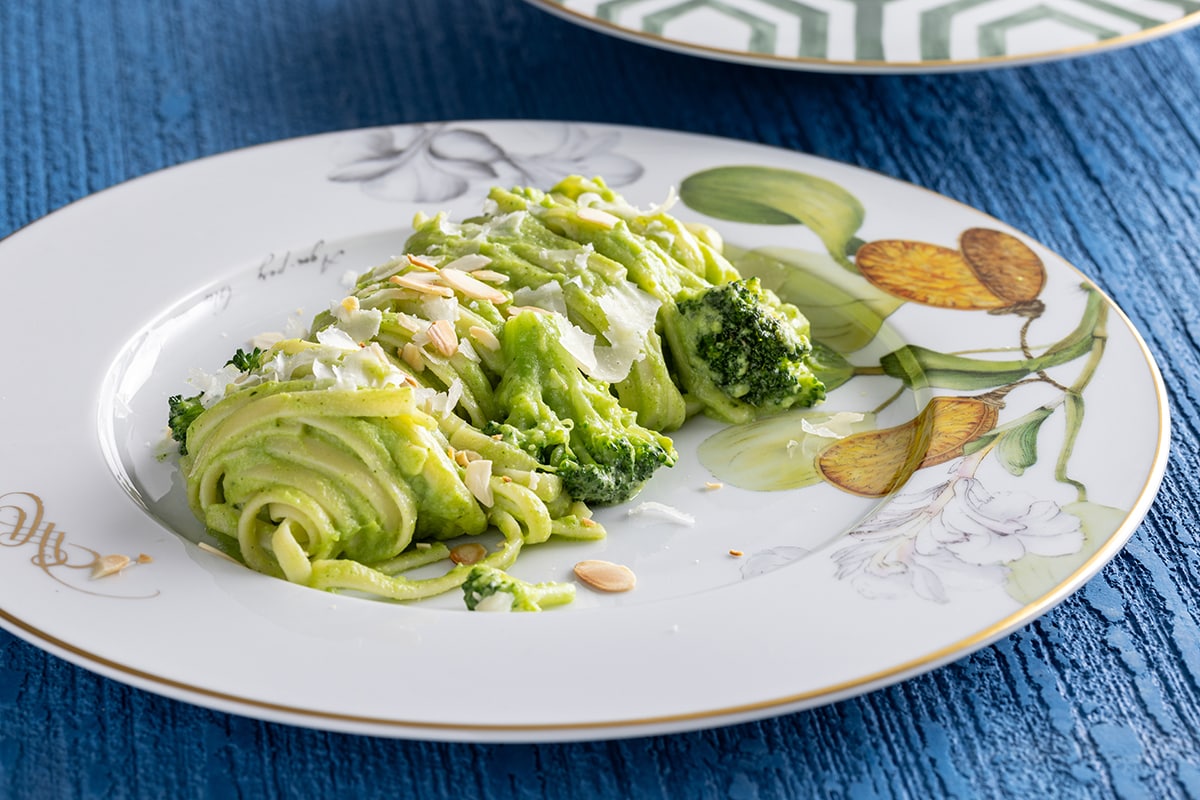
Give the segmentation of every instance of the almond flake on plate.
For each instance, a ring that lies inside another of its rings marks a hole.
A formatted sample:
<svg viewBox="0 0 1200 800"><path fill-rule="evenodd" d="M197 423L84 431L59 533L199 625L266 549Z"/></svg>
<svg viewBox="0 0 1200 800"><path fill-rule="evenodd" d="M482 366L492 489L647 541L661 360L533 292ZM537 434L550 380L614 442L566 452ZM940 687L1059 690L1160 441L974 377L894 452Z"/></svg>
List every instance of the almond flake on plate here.
<svg viewBox="0 0 1200 800"><path fill-rule="evenodd" d="M632 590L636 584L636 575L629 567L611 562L593 559L578 562L574 568L574 573L581 581L597 590L616 593Z"/></svg>

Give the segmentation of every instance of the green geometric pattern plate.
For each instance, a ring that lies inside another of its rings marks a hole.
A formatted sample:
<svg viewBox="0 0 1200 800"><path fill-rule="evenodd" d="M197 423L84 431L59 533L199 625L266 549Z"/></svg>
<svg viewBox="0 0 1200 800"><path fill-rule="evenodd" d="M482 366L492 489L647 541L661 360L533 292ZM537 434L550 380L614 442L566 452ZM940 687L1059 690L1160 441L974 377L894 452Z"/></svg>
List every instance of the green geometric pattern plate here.
<svg viewBox="0 0 1200 800"><path fill-rule="evenodd" d="M718 59L802 70L857 72L907 72L972 69L1069 57L1104 49L1129 45L1200 23L1200 0L530 0L533 4L585 26L650 45Z"/></svg>

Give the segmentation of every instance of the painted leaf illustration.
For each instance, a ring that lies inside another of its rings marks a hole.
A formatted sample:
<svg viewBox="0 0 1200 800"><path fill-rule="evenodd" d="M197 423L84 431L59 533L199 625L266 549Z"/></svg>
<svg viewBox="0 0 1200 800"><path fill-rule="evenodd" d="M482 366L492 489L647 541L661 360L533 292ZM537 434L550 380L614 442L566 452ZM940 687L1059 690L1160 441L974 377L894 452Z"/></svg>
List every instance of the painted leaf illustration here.
<svg viewBox="0 0 1200 800"><path fill-rule="evenodd" d="M811 322L813 337L841 353L850 353L867 345L875 338L886 317L903 304L903 300L878 289L860 276L846 271L826 254L788 248L764 248L742 251L726 245L725 252L743 276L759 278L763 286L799 308Z"/></svg>
<svg viewBox="0 0 1200 800"><path fill-rule="evenodd" d="M1087 285L1083 285L1088 294L1084 311L1076 328L1040 355L1030 358L1002 360L990 360L944 353L915 345L906 346L881 357L880 364L883 372L912 385L912 381L919 380L930 386L961 391L972 391L1008 385L1036 372L1067 363L1086 354L1092 349L1097 328L1106 319L1107 311L1100 294Z"/></svg>
<svg viewBox="0 0 1200 800"><path fill-rule="evenodd" d="M1000 464L1010 473L1017 476L1022 475L1026 469L1036 464L1038 457L1037 445L1039 432L1043 423L1053 414L1053 408L1041 407L1014 422L994 431L990 435L980 438L966 448L966 452L970 453L992 441L997 440L993 453Z"/></svg>
<svg viewBox="0 0 1200 800"><path fill-rule="evenodd" d="M501 160L507 155L489 136L480 131L465 129L450 129L440 131L433 136L429 146L432 153L437 157L457 161L471 161L483 164Z"/></svg>
<svg viewBox="0 0 1200 800"><path fill-rule="evenodd" d="M833 349L818 341L812 341L812 351L806 361L824 385L827 392L831 392L851 379L856 373L855 367Z"/></svg>
<svg viewBox="0 0 1200 800"><path fill-rule="evenodd" d="M1047 359L1028 359L996 361L947 354L916 345L907 345L882 357L880 363L884 373L908 383L918 378L928 386L961 391L974 391L1008 385L1049 364Z"/></svg>
<svg viewBox="0 0 1200 800"><path fill-rule="evenodd" d="M1043 598L1047 593L1066 580L1089 560L1104 543L1108 541L1128 517L1128 511L1084 501L1065 505L1062 510L1080 519L1083 538L1082 546L1073 553L1058 555L1047 555L1030 553L1010 564L1010 571L1006 586L1008 593L1019 603L1028 604Z"/></svg>
<svg viewBox="0 0 1200 800"><path fill-rule="evenodd" d="M831 443L851 434L871 430L874 425L874 414L853 412L819 412L804 410L783 413L745 424L730 426L702 442L698 451L701 461L712 469L717 478L725 482L748 490L767 491L798 488L818 483L822 480L815 463L817 454Z"/></svg>
<svg viewBox="0 0 1200 800"><path fill-rule="evenodd" d="M794 171L760 166L729 166L716 168L691 175L680 185L680 197L687 206L701 213L720 219L751 224L784 225L801 224L812 230L821 240L834 259L847 268L854 270L847 257L866 213L858 199L837 184L818 177Z"/></svg>
<svg viewBox="0 0 1200 800"><path fill-rule="evenodd" d="M996 405L975 398L963 397L936 397L912 420L890 428L853 434L827 447L817 459L818 470L826 481L849 493L869 497L882 497L903 486L917 469L940 464L963 455L965 446L992 430L998 418Z"/></svg>

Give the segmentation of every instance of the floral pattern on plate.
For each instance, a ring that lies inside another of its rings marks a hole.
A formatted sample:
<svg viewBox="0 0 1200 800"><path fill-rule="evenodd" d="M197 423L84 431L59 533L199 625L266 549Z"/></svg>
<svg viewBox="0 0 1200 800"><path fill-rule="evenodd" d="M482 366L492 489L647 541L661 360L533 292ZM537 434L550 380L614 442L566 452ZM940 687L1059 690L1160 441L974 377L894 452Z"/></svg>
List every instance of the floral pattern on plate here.
<svg viewBox="0 0 1200 800"><path fill-rule="evenodd" d="M426 203L444 202L465 195L472 186L498 184L548 185L567 173L604 174L611 186L622 186L637 180L644 170L636 160L615 151L621 134L610 132L594 132L578 125L562 124L555 127L555 141L533 151L502 145L486 131L469 125L439 123L366 130L341 142L335 157L337 165L329 174L330 181L358 183L365 192L380 199Z"/></svg>

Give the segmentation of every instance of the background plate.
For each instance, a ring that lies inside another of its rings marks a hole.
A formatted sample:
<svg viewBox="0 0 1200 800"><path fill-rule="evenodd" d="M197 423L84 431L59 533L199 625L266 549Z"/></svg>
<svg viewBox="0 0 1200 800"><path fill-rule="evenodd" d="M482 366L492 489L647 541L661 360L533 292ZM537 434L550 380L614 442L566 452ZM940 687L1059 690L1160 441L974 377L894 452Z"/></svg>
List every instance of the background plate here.
<svg viewBox="0 0 1200 800"><path fill-rule="evenodd" d="M1138 43L1200 23L1200 4L1186 0L1139 0L1118 4L1094 0L819 0L815 2L777 2L758 0L528 0L535 5L578 24L645 44L714 59L789 69L837 72L924 72L986 68L1065 58Z"/></svg>

